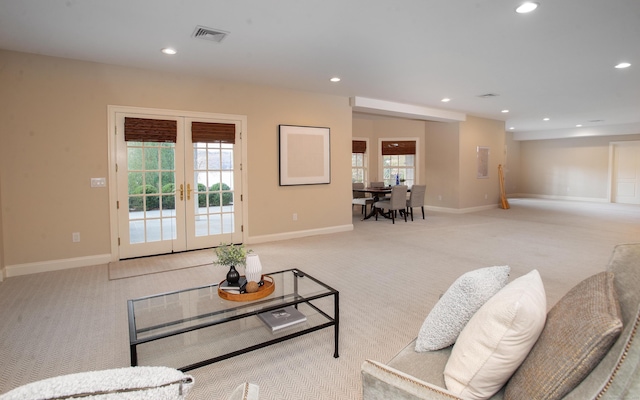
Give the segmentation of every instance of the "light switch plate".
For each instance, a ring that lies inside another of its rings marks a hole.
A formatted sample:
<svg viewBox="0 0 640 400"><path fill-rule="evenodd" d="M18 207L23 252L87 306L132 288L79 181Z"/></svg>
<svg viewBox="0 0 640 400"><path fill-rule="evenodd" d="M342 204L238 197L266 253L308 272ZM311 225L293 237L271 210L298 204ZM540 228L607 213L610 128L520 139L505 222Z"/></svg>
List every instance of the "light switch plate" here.
<svg viewBox="0 0 640 400"><path fill-rule="evenodd" d="M91 178L91 187L106 187L106 178Z"/></svg>

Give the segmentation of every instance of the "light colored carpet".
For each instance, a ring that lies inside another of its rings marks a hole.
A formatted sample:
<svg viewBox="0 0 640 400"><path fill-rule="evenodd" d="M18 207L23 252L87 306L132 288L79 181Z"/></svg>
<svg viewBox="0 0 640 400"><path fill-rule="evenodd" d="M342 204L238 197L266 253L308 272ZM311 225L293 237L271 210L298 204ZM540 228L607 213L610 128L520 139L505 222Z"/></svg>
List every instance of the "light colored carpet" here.
<svg viewBox="0 0 640 400"><path fill-rule="evenodd" d="M260 399L361 399L360 365L366 357L385 362L415 337L425 317L440 295L461 273L484 266L511 265L513 279L535 268L539 270L546 288L549 307L579 281L604 269L615 244L640 241L640 206L584 203L526 199L510 199L510 210L495 209L462 215L428 212L426 221L418 218L413 222L382 220L360 221L359 209L353 211L354 231L248 246L259 255L266 272L296 267L322 280L340 291L340 358L334 360L332 330L327 329L191 371L197 381L189 399L224 399L240 382L249 381L260 385ZM209 265L109 281L108 265L97 266L8 278L0 286L0 394L28 382L61 374L127 366L129 357L126 304L127 299L221 281L226 273L225 268Z"/></svg>

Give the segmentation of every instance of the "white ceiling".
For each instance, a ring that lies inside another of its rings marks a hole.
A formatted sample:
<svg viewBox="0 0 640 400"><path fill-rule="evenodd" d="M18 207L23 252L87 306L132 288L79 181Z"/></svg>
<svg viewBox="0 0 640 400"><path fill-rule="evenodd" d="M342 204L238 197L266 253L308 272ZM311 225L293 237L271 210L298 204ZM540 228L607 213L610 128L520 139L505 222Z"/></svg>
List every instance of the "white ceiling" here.
<svg viewBox="0 0 640 400"><path fill-rule="evenodd" d="M0 48L10 50L187 74L347 96L385 100L503 120L517 132L534 133L551 130L574 130L577 123L594 132L600 127L640 125L640 0L539 0L539 9L523 16L514 12L520 0L119 0L1 0L0 5ZM191 37L197 25L230 32L220 44ZM162 47L175 47L179 54L170 57L159 52ZM622 60L632 63L632 67L620 70L613 67ZM338 83L328 82L335 75L343 79ZM478 96L491 93L499 96L484 99ZM446 96L452 99L448 104L439 101Z"/></svg>

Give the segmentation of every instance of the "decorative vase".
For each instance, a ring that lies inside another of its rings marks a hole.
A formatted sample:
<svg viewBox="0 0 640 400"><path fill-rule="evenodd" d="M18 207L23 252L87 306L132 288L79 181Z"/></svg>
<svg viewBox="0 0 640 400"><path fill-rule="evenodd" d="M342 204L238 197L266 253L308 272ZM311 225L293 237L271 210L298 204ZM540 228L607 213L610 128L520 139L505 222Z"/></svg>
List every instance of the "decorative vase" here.
<svg viewBox="0 0 640 400"><path fill-rule="evenodd" d="M240 274L239 273L235 268L235 266L230 266L230 269L227 274L226 277L227 282L231 284L234 284L238 282L240 278Z"/></svg>
<svg viewBox="0 0 640 400"><path fill-rule="evenodd" d="M260 282L262 275L262 267L259 258L258 254L248 254L246 258L246 263L245 272L246 278L248 282Z"/></svg>

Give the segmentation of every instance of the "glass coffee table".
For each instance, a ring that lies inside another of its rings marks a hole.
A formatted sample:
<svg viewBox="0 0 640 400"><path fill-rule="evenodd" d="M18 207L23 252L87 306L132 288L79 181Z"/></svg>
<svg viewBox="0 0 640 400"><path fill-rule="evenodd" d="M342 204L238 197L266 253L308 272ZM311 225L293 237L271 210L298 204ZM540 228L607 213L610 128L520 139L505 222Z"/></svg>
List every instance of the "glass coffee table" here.
<svg viewBox="0 0 640 400"><path fill-rule="evenodd" d="M186 371L275 344L325 328L334 327L334 357L338 358L339 310L339 292L296 268L268 274L274 283L274 292L263 298L244 302L225 300L219 296L216 284L128 300L128 311L131 365L166 366ZM273 331L271 326L262 320L265 315L275 316L288 315L287 310L294 314L302 313L304 321Z"/></svg>

